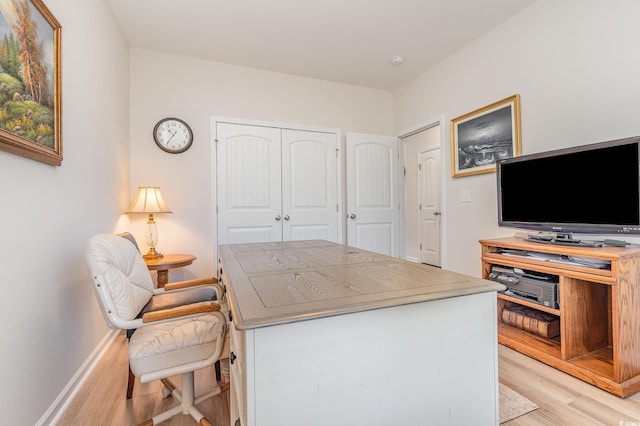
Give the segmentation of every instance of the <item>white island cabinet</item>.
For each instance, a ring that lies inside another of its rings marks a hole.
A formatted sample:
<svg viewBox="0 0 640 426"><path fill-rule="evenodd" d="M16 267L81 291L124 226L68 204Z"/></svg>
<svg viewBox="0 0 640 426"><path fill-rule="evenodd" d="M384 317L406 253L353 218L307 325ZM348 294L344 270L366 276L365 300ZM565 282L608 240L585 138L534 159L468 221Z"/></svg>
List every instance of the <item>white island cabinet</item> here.
<svg viewBox="0 0 640 426"><path fill-rule="evenodd" d="M219 247L220 278L227 291L231 318L231 425L254 426L352 426L498 424L498 388L496 292L505 288L500 284L325 241L296 241L276 243L223 245Z"/></svg>

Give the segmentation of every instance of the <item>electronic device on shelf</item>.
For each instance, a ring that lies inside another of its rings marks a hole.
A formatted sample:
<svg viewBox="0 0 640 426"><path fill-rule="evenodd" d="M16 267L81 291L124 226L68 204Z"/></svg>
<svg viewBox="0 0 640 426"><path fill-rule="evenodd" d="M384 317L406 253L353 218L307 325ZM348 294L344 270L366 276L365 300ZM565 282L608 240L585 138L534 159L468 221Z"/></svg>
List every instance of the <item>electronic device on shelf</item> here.
<svg viewBox="0 0 640 426"><path fill-rule="evenodd" d="M551 244L563 245L581 247L602 247L605 243L602 241L584 240L572 239L574 238L562 235L555 237L533 234L526 236L526 239L529 241Z"/></svg>
<svg viewBox="0 0 640 426"><path fill-rule="evenodd" d="M611 261L595 258L579 256L548 253L526 250L509 249L501 248L498 253L509 256L513 256L517 257L563 264L581 266L600 269L611 269Z"/></svg>
<svg viewBox="0 0 640 426"><path fill-rule="evenodd" d="M492 265L488 279L499 282L507 287L503 293L518 298L553 308L559 308L558 284L559 280L558 276L544 273L496 265Z"/></svg>
<svg viewBox="0 0 640 426"><path fill-rule="evenodd" d="M551 151L501 160L496 163L498 195L498 221L500 226L522 228L534 231L555 233L553 238L527 238L531 241L581 247L599 247L603 245L623 246L630 244L623 240L582 241L573 238L573 233L623 235L640 235L640 136Z"/></svg>

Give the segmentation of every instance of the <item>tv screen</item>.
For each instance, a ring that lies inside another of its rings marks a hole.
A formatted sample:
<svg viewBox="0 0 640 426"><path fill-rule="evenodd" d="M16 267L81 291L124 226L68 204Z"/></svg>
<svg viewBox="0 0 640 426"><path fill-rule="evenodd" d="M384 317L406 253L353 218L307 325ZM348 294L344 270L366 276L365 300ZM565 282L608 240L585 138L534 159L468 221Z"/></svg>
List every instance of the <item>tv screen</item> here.
<svg viewBox="0 0 640 426"><path fill-rule="evenodd" d="M499 225L541 231L564 233L640 234L640 136L529 155L502 160L497 163L498 205Z"/></svg>

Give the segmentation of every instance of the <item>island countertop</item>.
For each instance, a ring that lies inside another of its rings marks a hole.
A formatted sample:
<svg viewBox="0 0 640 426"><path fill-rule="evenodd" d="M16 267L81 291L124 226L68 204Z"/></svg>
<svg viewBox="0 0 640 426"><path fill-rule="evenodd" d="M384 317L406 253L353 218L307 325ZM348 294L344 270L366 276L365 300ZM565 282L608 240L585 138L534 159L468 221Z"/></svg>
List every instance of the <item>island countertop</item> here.
<svg viewBox="0 0 640 426"><path fill-rule="evenodd" d="M233 244L219 246L220 277L227 290L231 313L237 330L250 329L305 320L352 313L479 293L500 291L506 288L502 285L494 282L359 249L336 243L319 240L308 240L271 243Z"/></svg>

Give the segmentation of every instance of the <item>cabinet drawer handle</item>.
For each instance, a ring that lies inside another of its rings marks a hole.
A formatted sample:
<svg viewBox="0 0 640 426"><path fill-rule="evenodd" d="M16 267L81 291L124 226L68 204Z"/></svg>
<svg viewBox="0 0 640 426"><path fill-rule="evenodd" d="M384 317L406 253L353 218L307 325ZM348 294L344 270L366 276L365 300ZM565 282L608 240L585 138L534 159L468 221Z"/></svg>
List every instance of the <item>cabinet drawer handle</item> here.
<svg viewBox="0 0 640 426"><path fill-rule="evenodd" d="M229 358L230 364L234 364L234 362L237 358L237 356L233 353L235 352L230 352Z"/></svg>

